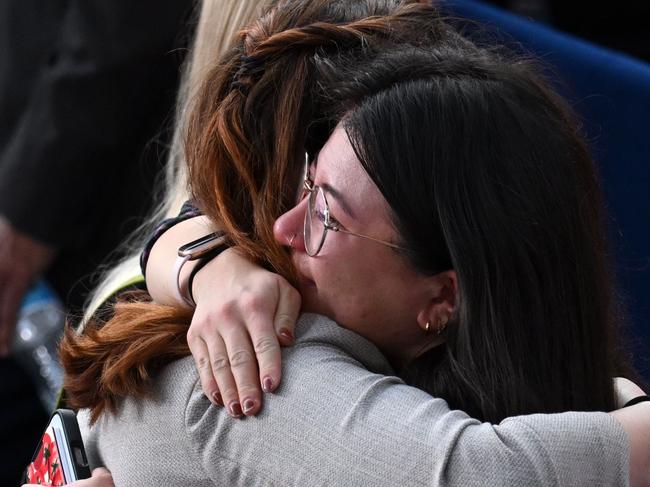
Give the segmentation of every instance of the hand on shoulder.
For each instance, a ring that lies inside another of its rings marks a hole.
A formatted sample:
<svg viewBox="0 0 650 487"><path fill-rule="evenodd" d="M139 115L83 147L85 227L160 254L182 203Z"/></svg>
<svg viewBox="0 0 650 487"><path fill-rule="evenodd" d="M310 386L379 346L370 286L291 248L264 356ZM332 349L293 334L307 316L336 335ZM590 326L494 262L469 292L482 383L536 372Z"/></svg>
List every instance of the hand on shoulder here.
<svg viewBox="0 0 650 487"><path fill-rule="evenodd" d="M301 301L299 293L282 277L252 263L234 247L225 251L206 265L196 276L193 283L193 295L197 305L188 334L188 343L200 374L203 391L213 404L226 406L231 416L254 415L260 410L262 402L262 392L273 392L281 381L280 346L292 345L294 327L300 311Z"/></svg>

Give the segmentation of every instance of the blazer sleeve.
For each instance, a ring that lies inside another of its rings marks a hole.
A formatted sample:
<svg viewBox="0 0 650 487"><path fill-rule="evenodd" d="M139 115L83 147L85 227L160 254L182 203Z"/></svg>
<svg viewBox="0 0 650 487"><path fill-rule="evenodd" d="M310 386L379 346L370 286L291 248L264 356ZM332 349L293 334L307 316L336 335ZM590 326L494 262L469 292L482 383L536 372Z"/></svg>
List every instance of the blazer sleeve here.
<svg viewBox="0 0 650 487"><path fill-rule="evenodd" d="M209 477L233 485L428 485L451 486L492 485L574 485L595 486L628 485L628 454L627 437L619 423L605 413L568 413L510 418L497 425L481 423L462 412L450 410L445 401L403 384L398 378L369 372L367 367L376 355L376 349L363 339L323 319L315 319L318 336L305 336L303 318L297 329L298 345L283 351L283 383L276 393L265 396L264 409L258 417L232 421L220 408L211 407L196 385L184 414L188 435Z"/></svg>

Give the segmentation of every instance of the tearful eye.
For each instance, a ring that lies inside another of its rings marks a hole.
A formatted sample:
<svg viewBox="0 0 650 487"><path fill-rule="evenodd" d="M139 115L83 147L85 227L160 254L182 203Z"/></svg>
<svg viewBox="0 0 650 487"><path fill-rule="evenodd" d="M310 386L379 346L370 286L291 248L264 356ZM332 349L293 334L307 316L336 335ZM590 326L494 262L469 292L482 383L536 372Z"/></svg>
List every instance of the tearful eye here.
<svg viewBox="0 0 650 487"><path fill-rule="evenodd" d="M329 213L329 211L321 189L319 188L314 196L313 208L313 212L316 217L320 222L324 224L329 223L331 219Z"/></svg>
<svg viewBox="0 0 650 487"><path fill-rule="evenodd" d="M317 218L324 224L328 221L327 214L327 209L315 208L314 213L315 213Z"/></svg>

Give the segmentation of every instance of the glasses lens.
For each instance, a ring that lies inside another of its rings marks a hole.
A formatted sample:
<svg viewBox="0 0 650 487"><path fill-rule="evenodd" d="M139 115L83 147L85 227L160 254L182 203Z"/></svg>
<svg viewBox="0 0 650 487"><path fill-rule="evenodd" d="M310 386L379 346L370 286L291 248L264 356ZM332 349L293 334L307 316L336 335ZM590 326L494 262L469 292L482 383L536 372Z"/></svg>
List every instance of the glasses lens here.
<svg viewBox="0 0 650 487"><path fill-rule="evenodd" d="M325 216L327 208L322 189L316 188L314 191L310 192L305 217L304 233L305 247L308 255L314 256L319 252L325 237L326 229L324 224L325 220Z"/></svg>

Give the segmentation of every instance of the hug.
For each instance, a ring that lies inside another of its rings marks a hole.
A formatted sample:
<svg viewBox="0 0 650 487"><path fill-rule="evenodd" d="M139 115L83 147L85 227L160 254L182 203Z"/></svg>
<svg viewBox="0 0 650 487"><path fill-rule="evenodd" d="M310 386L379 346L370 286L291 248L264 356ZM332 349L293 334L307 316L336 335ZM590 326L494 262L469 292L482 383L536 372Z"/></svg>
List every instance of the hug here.
<svg viewBox="0 0 650 487"><path fill-rule="evenodd" d="M68 403L77 409L91 466L107 466L116 485L641 485L650 480L648 402L618 410L629 398L615 387L614 377L634 377L619 342L619 312L604 225L606 219L597 172L570 109L549 85L533 61L516 56L499 46L481 46L461 34L432 5L410 0L278 0L243 28L220 58L203 71L186 100L180 127L184 152L176 184L187 185L190 212L158 231L144 262L147 291L126 291L76 332L68 329L61 348ZM177 263L177 249L199 237L223 231L207 257Z"/></svg>

